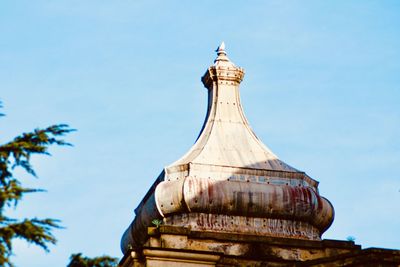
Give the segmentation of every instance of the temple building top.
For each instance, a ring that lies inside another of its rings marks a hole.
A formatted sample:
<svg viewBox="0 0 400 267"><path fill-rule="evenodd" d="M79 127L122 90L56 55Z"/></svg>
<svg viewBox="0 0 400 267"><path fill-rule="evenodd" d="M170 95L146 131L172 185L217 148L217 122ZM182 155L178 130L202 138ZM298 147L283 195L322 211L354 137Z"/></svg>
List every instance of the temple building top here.
<svg viewBox="0 0 400 267"><path fill-rule="evenodd" d="M165 225L188 227L193 230L256 235L314 240L320 240L322 233L331 225L334 215L333 207L329 201L318 194L318 182L304 173L283 162L267 147L260 140L253 131L244 115L239 94L239 86L244 76L244 70L231 62L222 43L217 50L217 58L202 77L202 81L208 92L208 105L206 118L199 136L191 149L181 158L164 169L135 211L136 217L123 236L121 245L124 253L130 248L141 247L148 239L147 228L154 219L163 221Z"/></svg>

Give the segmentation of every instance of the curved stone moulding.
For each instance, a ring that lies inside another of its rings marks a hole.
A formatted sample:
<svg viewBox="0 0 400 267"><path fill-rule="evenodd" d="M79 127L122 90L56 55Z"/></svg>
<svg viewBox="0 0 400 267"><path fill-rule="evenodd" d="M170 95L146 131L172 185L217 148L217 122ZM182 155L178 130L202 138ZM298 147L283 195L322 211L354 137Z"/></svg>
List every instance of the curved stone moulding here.
<svg viewBox="0 0 400 267"><path fill-rule="evenodd" d="M205 177L212 178L216 180L245 181L249 182L270 183L280 185L307 186L311 187L318 193L318 182L311 178L303 172L298 171L296 172L290 172L278 170L266 169L260 169L230 166L208 165L193 163L188 163L190 164L175 165L167 167L164 171L165 175L165 181L172 181L182 179L188 176L197 177Z"/></svg>
<svg viewBox="0 0 400 267"><path fill-rule="evenodd" d="M122 247L126 249L129 245L138 246L146 239L146 229L150 226L153 219L164 219L165 223L180 226L189 226L193 229L214 231L237 232L275 236L301 238L305 239L318 240L324 231L331 225L334 215L334 208L328 200L320 196L310 187L305 187L282 185L260 184L236 181L223 181L206 178L185 177L187 178L171 181L165 181L158 184L155 189L142 207L140 212L124 235ZM205 216L212 216L211 221L219 221L219 227L214 223L208 226L200 223ZM234 216L229 220L235 222L222 227L228 216ZM241 217L247 219L245 224L241 225ZM187 215L188 220L176 219L181 217ZM263 224L257 223L257 220L266 220ZM194 214L204 214L199 216Z"/></svg>
<svg viewBox="0 0 400 267"><path fill-rule="evenodd" d="M234 181L221 181L208 178L204 178L186 177L185 179L169 182L162 182L156 187L155 194L155 200L158 211L162 217L167 217L173 214L189 212L231 215L246 216L262 218L282 219L298 221L308 222L314 226L321 232L325 231L331 224L334 212L331 203L326 199L320 196L311 187L305 187L265 184Z"/></svg>

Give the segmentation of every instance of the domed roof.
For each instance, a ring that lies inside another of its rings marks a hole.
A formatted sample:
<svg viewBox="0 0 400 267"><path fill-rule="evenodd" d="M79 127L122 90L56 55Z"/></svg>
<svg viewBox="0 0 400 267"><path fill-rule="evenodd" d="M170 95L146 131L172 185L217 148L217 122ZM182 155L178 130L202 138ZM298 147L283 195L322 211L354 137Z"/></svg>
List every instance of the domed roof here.
<svg viewBox="0 0 400 267"><path fill-rule="evenodd" d="M207 115L199 137L193 147L180 159L166 168L169 169L179 165L191 163L196 164L222 166L263 170L292 172L302 172L290 166L279 159L269 148L265 146L252 130L244 114L240 100L239 91L239 85L243 78L244 74L244 70L234 65L229 59L226 54L224 42L222 43L216 51L218 55L211 67L207 71L202 78L203 83L209 92L209 99Z"/></svg>
<svg viewBox="0 0 400 267"><path fill-rule="evenodd" d="M146 227L151 226L152 219L162 219L165 225L189 227L193 230L264 235L269 236L319 240L323 232L331 225L334 215L333 207L328 200L318 194L318 183L303 172L296 169L280 160L269 148L265 146L252 130L243 112L239 94L239 86L244 76L244 70L231 62L227 56L223 42L217 50L217 57L201 79L208 92L208 108L206 118L200 134L192 148L181 158L164 169L135 211L136 217L122 238L122 248L124 252L130 247L140 246L147 238Z"/></svg>

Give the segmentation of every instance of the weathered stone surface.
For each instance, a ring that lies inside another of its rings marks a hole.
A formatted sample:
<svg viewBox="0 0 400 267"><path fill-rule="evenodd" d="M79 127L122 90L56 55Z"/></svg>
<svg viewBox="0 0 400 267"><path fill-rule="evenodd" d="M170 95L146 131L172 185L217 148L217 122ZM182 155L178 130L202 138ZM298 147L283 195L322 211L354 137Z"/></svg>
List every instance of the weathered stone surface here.
<svg viewBox="0 0 400 267"><path fill-rule="evenodd" d="M205 122L196 143L183 157L164 169L149 190L135 211L136 217L124 234L120 245L125 255L120 264L121 267L164 266L184 266L188 267L209 266L389 266L400 266L400 251L381 249L363 249L351 241L321 240L322 233L328 229L334 219L334 210L332 204L320 195L318 189L318 182L307 175L283 162L262 143L251 129L243 113L239 95L239 85L244 76L244 70L234 65L227 56L223 44L217 51L218 56L201 79L208 92L208 108ZM162 226L152 227L153 220L162 221Z"/></svg>
<svg viewBox="0 0 400 267"><path fill-rule="evenodd" d="M287 238L282 238L242 234L213 233L200 231L194 231L184 227L162 226L155 230L153 229L148 240L140 250L140 253L127 254L120 264L124 267L139 266L153 266L152 264L159 264L154 266L400 266L400 251L374 248L362 250L360 246L351 241L325 240L318 241ZM172 260L177 265L170 265ZM142 265L133 265L134 260L136 263Z"/></svg>
<svg viewBox="0 0 400 267"><path fill-rule="evenodd" d="M208 91L208 109L205 122L196 143L183 157L164 169L135 211L136 217L123 236L121 244L123 252L141 246L147 238L147 229L154 219L163 220L164 224L190 226L194 229L215 232L258 234L258 235L319 240L322 234L331 225L334 215L334 208L328 200L319 195L317 182L304 173L283 162L268 148L263 144L251 129L244 115L239 96L239 85L244 76L244 70L231 62L227 56L223 46L216 51L218 55L213 65L209 67L202 79Z"/></svg>

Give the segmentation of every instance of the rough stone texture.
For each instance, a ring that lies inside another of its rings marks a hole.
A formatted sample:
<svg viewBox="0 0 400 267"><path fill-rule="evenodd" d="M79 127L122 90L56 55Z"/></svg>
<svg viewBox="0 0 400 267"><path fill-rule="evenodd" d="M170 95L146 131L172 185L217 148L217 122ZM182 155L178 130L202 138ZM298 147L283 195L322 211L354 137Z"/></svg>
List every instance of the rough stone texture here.
<svg viewBox="0 0 400 267"><path fill-rule="evenodd" d="M191 229L201 231L221 232L232 233L244 233L258 235L256 234L267 236L271 235L279 237L286 237L288 236L302 239L319 240L319 230L309 224L298 221L294 222L289 220L281 219L260 218L247 216L235 216L215 214L197 213L191 212L193 213L173 215L165 219L165 225L184 226L182 227L189 226Z"/></svg>
<svg viewBox="0 0 400 267"><path fill-rule="evenodd" d="M353 241L323 240L318 241L271 237L242 234L215 233L200 231L194 231L184 227L162 226L158 228L149 228L149 238L142 248L133 252L128 252L122 260L120 266L124 267L143 266L250 266L358 266L400 266L400 251L394 250L370 248L362 250L360 245L356 245Z"/></svg>

